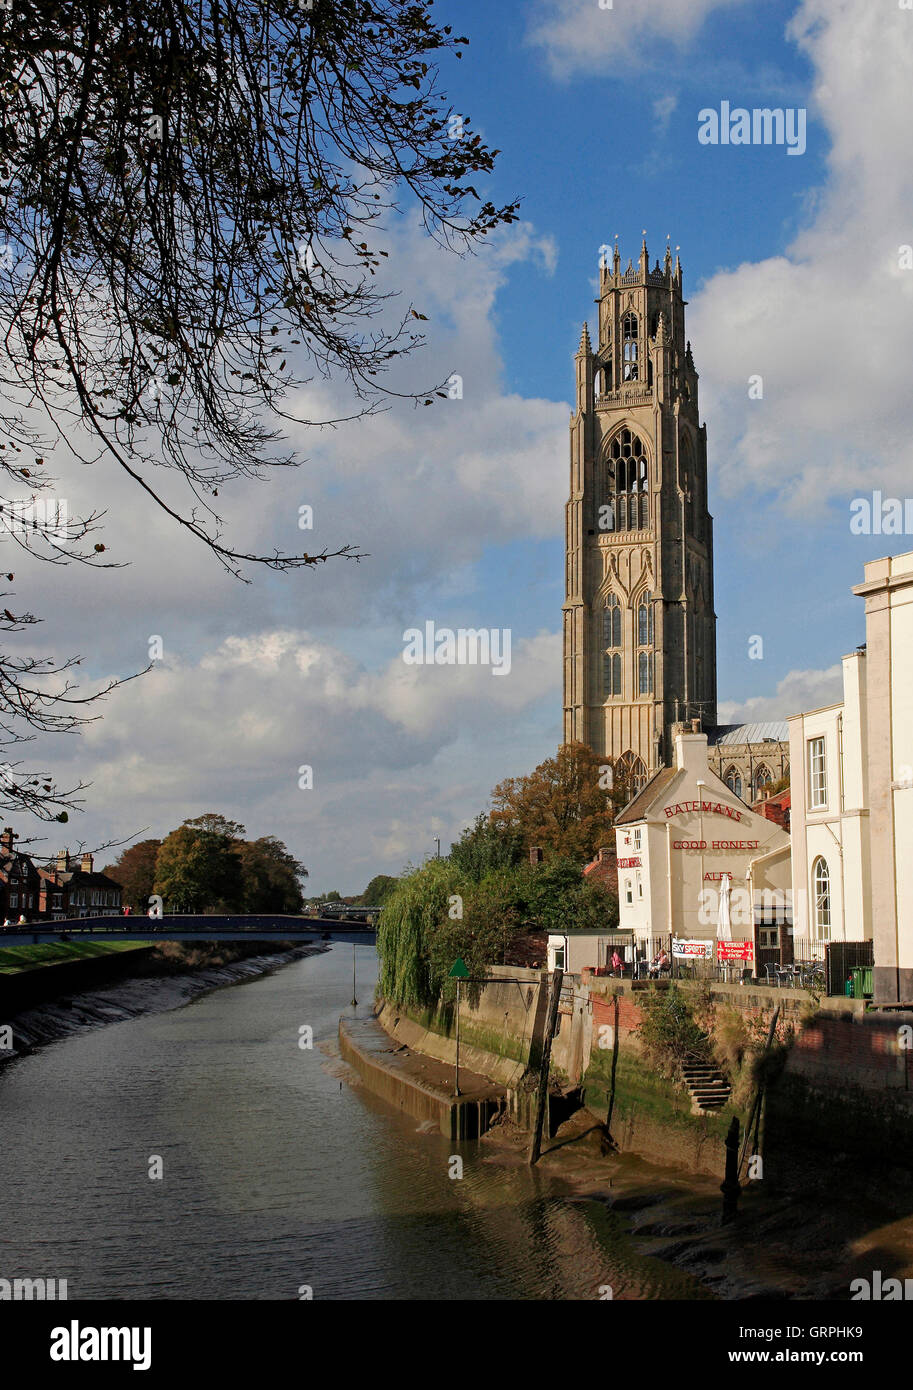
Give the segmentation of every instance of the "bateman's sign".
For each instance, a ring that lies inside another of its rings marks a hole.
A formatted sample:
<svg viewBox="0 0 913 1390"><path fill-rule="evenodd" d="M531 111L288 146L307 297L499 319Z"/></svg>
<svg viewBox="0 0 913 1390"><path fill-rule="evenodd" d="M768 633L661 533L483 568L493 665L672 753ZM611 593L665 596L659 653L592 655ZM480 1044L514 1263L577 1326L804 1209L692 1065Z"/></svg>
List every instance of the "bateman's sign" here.
<svg viewBox="0 0 913 1390"><path fill-rule="evenodd" d="M670 819L679 814L700 813L717 815L740 822L743 818L741 812L721 802L714 803L710 801L690 801L682 803L678 803L664 808L666 818Z"/></svg>

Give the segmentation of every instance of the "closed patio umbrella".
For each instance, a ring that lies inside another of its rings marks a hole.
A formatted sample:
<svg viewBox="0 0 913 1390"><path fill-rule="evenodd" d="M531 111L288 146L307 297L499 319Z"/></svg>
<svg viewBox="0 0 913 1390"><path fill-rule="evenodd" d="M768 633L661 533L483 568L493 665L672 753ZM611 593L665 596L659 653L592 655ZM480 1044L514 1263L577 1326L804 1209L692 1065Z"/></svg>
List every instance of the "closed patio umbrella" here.
<svg viewBox="0 0 913 1390"><path fill-rule="evenodd" d="M728 874L723 874L720 885L720 897L717 936L717 940L732 941L730 905L730 892L731 882Z"/></svg>

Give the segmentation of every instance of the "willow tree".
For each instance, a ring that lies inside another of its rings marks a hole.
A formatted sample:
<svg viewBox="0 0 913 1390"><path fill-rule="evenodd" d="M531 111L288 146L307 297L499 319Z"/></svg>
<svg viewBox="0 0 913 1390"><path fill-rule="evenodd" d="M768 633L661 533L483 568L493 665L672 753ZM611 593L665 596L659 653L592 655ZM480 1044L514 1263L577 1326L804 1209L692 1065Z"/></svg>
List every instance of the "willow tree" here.
<svg viewBox="0 0 913 1390"><path fill-rule="evenodd" d="M429 0L17 0L0 8L0 321L0 490L1 538L55 563L105 564L103 543L92 539L103 510L61 521L57 473L75 462L119 468L178 527L190 533L233 574L248 579L253 566L288 571L359 553L352 543L314 553L252 548L226 534L217 499L229 483L297 464L282 440L290 420L309 426L341 423L291 414L289 395L314 378L330 378L350 389L347 419L372 412L393 394L382 373L421 342L422 309L379 288L382 227L390 210L418 206L429 234L451 249L464 250L516 215L516 203L498 207L474 186L493 170L495 154L439 91L439 59L462 55L467 40L432 22ZM0 751L30 726L36 704L14 663L0 653ZM0 808L23 808L23 798L0 780ZM435 383L426 383L406 398L431 402ZM178 486L162 489L163 468L177 475ZM14 627L31 618L6 611ZM44 687L53 713L54 678Z"/></svg>

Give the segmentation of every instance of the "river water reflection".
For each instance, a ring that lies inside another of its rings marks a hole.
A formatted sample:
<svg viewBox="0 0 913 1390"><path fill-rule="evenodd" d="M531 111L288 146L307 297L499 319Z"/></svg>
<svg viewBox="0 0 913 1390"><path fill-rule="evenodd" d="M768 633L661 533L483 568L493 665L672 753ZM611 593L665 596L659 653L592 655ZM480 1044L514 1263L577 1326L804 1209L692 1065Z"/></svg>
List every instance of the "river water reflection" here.
<svg viewBox="0 0 913 1390"><path fill-rule="evenodd" d="M598 1203L569 1199L560 1183L543 1172L485 1162L477 1146L463 1144L464 1177L451 1180L448 1161L456 1147L341 1080L347 1071L334 1055L337 1021L352 997L352 947L340 946L239 986L218 990L170 1013L145 1016L68 1038L0 1068L0 1190L3 1206L0 1277L66 1277L71 1298L297 1299L306 1285L317 1299L593 1299L609 1284L616 1298L687 1298L701 1295L690 1276L637 1253L619 1220ZM356 947L359 997L369 1000L377 974L374 948ZM313 1049L299 1047L302 1026L313 1029ZM161 1159L162 1180L149 1177Z"/></svg>

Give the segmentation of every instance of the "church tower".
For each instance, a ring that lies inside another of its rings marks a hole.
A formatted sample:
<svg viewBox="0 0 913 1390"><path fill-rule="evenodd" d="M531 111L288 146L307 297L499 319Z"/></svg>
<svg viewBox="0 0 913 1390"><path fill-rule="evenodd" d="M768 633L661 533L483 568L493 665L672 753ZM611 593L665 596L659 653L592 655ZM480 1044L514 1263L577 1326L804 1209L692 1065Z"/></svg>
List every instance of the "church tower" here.
<svg viewBox="0 0 913 1390"><path fill-rule="evenodd" d="M711 518L707 508L706 430L699 421L697 376L685 333L681 262L667 246L664 265L650 270L645 240L638 263L622 271L618 249L603 248L598 303L598 344L594 351L585 322L575 361L575 405L570 424L570 496L566 509L566 600L564 606L564 739L585 743L626 778L632 792L673 757L672 724L698 718L705 729L716 725L716 651Z"/></svg>

